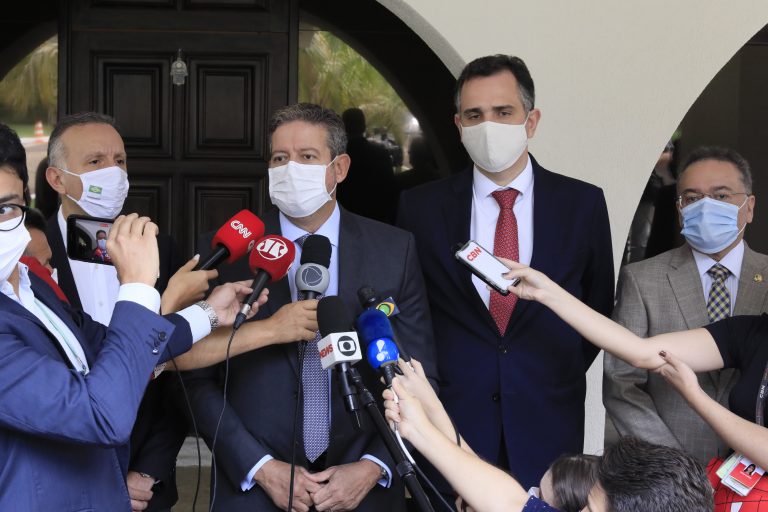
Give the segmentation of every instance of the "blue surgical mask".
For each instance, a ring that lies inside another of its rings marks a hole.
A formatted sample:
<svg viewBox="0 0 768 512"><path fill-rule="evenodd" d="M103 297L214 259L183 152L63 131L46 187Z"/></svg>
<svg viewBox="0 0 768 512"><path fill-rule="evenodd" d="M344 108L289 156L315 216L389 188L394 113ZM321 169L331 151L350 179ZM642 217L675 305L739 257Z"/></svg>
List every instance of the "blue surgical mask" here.
<svg viewBox="0 0 768 512"><path fill-rule="evenodd" d="M706 197L688 206L682 208L683 226L681 233L692 248L705 254L714 254L723 250L733 243L745 228L746 222L743 228L738 228L738 212L745 205L748 198L739 206Z"/></svg>

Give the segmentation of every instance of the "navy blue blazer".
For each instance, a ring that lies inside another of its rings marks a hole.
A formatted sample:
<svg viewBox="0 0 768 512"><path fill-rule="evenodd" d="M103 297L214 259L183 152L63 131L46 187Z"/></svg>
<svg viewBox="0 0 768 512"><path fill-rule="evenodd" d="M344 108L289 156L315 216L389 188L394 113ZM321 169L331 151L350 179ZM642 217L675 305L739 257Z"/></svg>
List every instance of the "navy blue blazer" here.
<svg viewBox="0 0 768 512"><path fill-rule="evenodd" d="M290 462L295 409L297 401L298 343L290 343L265 347L233 358L230 363L227 401L216 444L216 461L218 470L215 511L278 511L269 497L258 485L244 494L240 489L241 482L256 463L267 453L282 462ZM371 285L384 297L392 296L402 312L393 319L393 328L412 356L422 361L428 375L435 376L435 351L425 289L419 267L412 235L394 227L352 214L342 208L340 224L338 293L353 317L363 312L357 298L357 290L364 285ZM325 467L354 462L367 452L389 465L394 477L391 489L375 486L357 509L361 511L393 512L404 509L403 488L392 461L370 420L362 409L363 429L355 430L352 417L345 409L334 375L331 386L331 432ZM210 446L222 406L222 366L197 371L185 379L199 430ZM267 318L291 300L287 278L269 286L269 300L259 311L257 319ZM251 278L252 274L244 258L233 264L219 266L219 281L226 282ZM364 360L356 364L371 391L380 399L382 390L377 376ZM302 419L300 414L297 429L297 465L308 467L304 452ZM267 233L280 233L278 211L272 210L263 216ZM209 250L211 237L207 235L198 245L203 253ZM309 342L307 350L317 349ZM236 334L233 343L239 342Z"/></svg>
<svg viewBox="0 0 768 512"><path fill-rule="evenodd" d="M131 510L125 482L128 459L127 444L139 405L152 370L158 361L184 352L191 347L191 333L187 322L177 315L163 318L132 302L120 301L116 305L110 329L62 303L45 283L31 274L34 295L56 314L71 330L81 343L91 370L87 376L83 376L72 368L56 340L35 316L7 296L0 294L0 455L0 510L40 512L44 511Z"/></svg>
<svg viewBox="0 0 768 512"><path fill-rule="evenodd" d="M503 439L511 471L524 487L536 486L550 463L562 453L582 453L584 428L585 373L599 351L545 307L535 302L519 300L504 335L500 336L494 322L471 281L471 273L454 258L454 245L469 240L473 181L471 169L451 177L404 192L400 202L398 224L414 234L429 296L435 337L439 344L438 357L441 400L470 445L485 459L498 463ZM543 272L569 292L603 314L609 315L613 306L614 280L610 229L605 201L601 190L595 186L544 170L531 156L534 176L533 250L531 266Z"/></svg>

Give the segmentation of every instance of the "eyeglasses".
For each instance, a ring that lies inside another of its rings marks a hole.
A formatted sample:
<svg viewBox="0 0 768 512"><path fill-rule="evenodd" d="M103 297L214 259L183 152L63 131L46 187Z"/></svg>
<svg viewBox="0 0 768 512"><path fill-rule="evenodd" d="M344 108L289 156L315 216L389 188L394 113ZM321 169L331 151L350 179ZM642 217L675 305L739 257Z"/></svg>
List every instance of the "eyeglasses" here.
<svg viewBox="0 0 768 512"><path fill-rule="evenodd" d="M10 222L10 227L0 228L0 231L6 232L15 229L22 224L26 213L29 209L29 207L16 204L0 204L0 223L16 220L16 223Z"/></svg>
<svg viewBox="0 0 768 512"><path fill-rule="evenodd" d="M711 194L692 192L688 192L676 197L677 204L681 207L685 207L695 203L706 197L722 202L732 204L738 204L738 196L745 196L750 194L743 192L718 192Z"/></svg>

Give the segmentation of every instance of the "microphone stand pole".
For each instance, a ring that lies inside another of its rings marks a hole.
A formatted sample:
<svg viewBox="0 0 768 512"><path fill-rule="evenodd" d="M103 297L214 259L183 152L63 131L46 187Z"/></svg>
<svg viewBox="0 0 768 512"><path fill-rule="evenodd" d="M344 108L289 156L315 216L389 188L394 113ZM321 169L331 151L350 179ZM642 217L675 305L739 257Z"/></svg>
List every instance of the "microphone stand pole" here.
<svg viewBox="0 0 768 512"><path fill-rule="evenodd" d="M364 406L384 441L387 448L396 463L396 471L405 483L411 495L416 502L419 509L424 512L435 512L425 492L417 478L413 465L409 460L392 432L378 407L373 395L366 387L360 374L355 368L350 366L347 372L356 387L363 406Z"/></svg>

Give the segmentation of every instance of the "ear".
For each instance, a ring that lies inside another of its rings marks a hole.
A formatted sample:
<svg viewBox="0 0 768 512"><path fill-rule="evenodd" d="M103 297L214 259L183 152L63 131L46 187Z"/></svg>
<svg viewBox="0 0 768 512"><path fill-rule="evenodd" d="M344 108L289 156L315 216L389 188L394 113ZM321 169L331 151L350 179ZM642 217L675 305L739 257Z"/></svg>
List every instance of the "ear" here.
<svg viewBox="0 0 768 512"><path fill-rule="evenodd" d="M457 129L461 138L462 131L462 127L459 114L455 114L454 117L454 123L457 128Z"/></svg>
<svg viewBox="0 0 768 512"><path fill-rule="evenodd" d="M344 181L348 174L349 168L351 164L351 159L348 154L341 154L336 157L334 162L331 167L331 169L334 175L336 183L340 183Z"/></svg>
<svg viewBox="0 0 768 512"><path fill-rule="evenodd" d="M58 193L62 195L66 193L65 187L62 181L62 175L61 171L57 168L49 166L46 170L46 179L50 186Z"/></svg>
<svg viewBox="0 0 768 512"><path fill-rule="evenodd" d="M746 214L746 223L751 223L753 219L756 199L754 195L750 195L747 199L746 208L747 209Z"/></svg>
<svg viewBox="0 0 768 512"><path fill-rule="evenodd" d="M541 113L539 109L534 108L529 112L528 117L526 124L526 129L527 135L529 139L534 137L537 127L541 117Z"/></svg>

